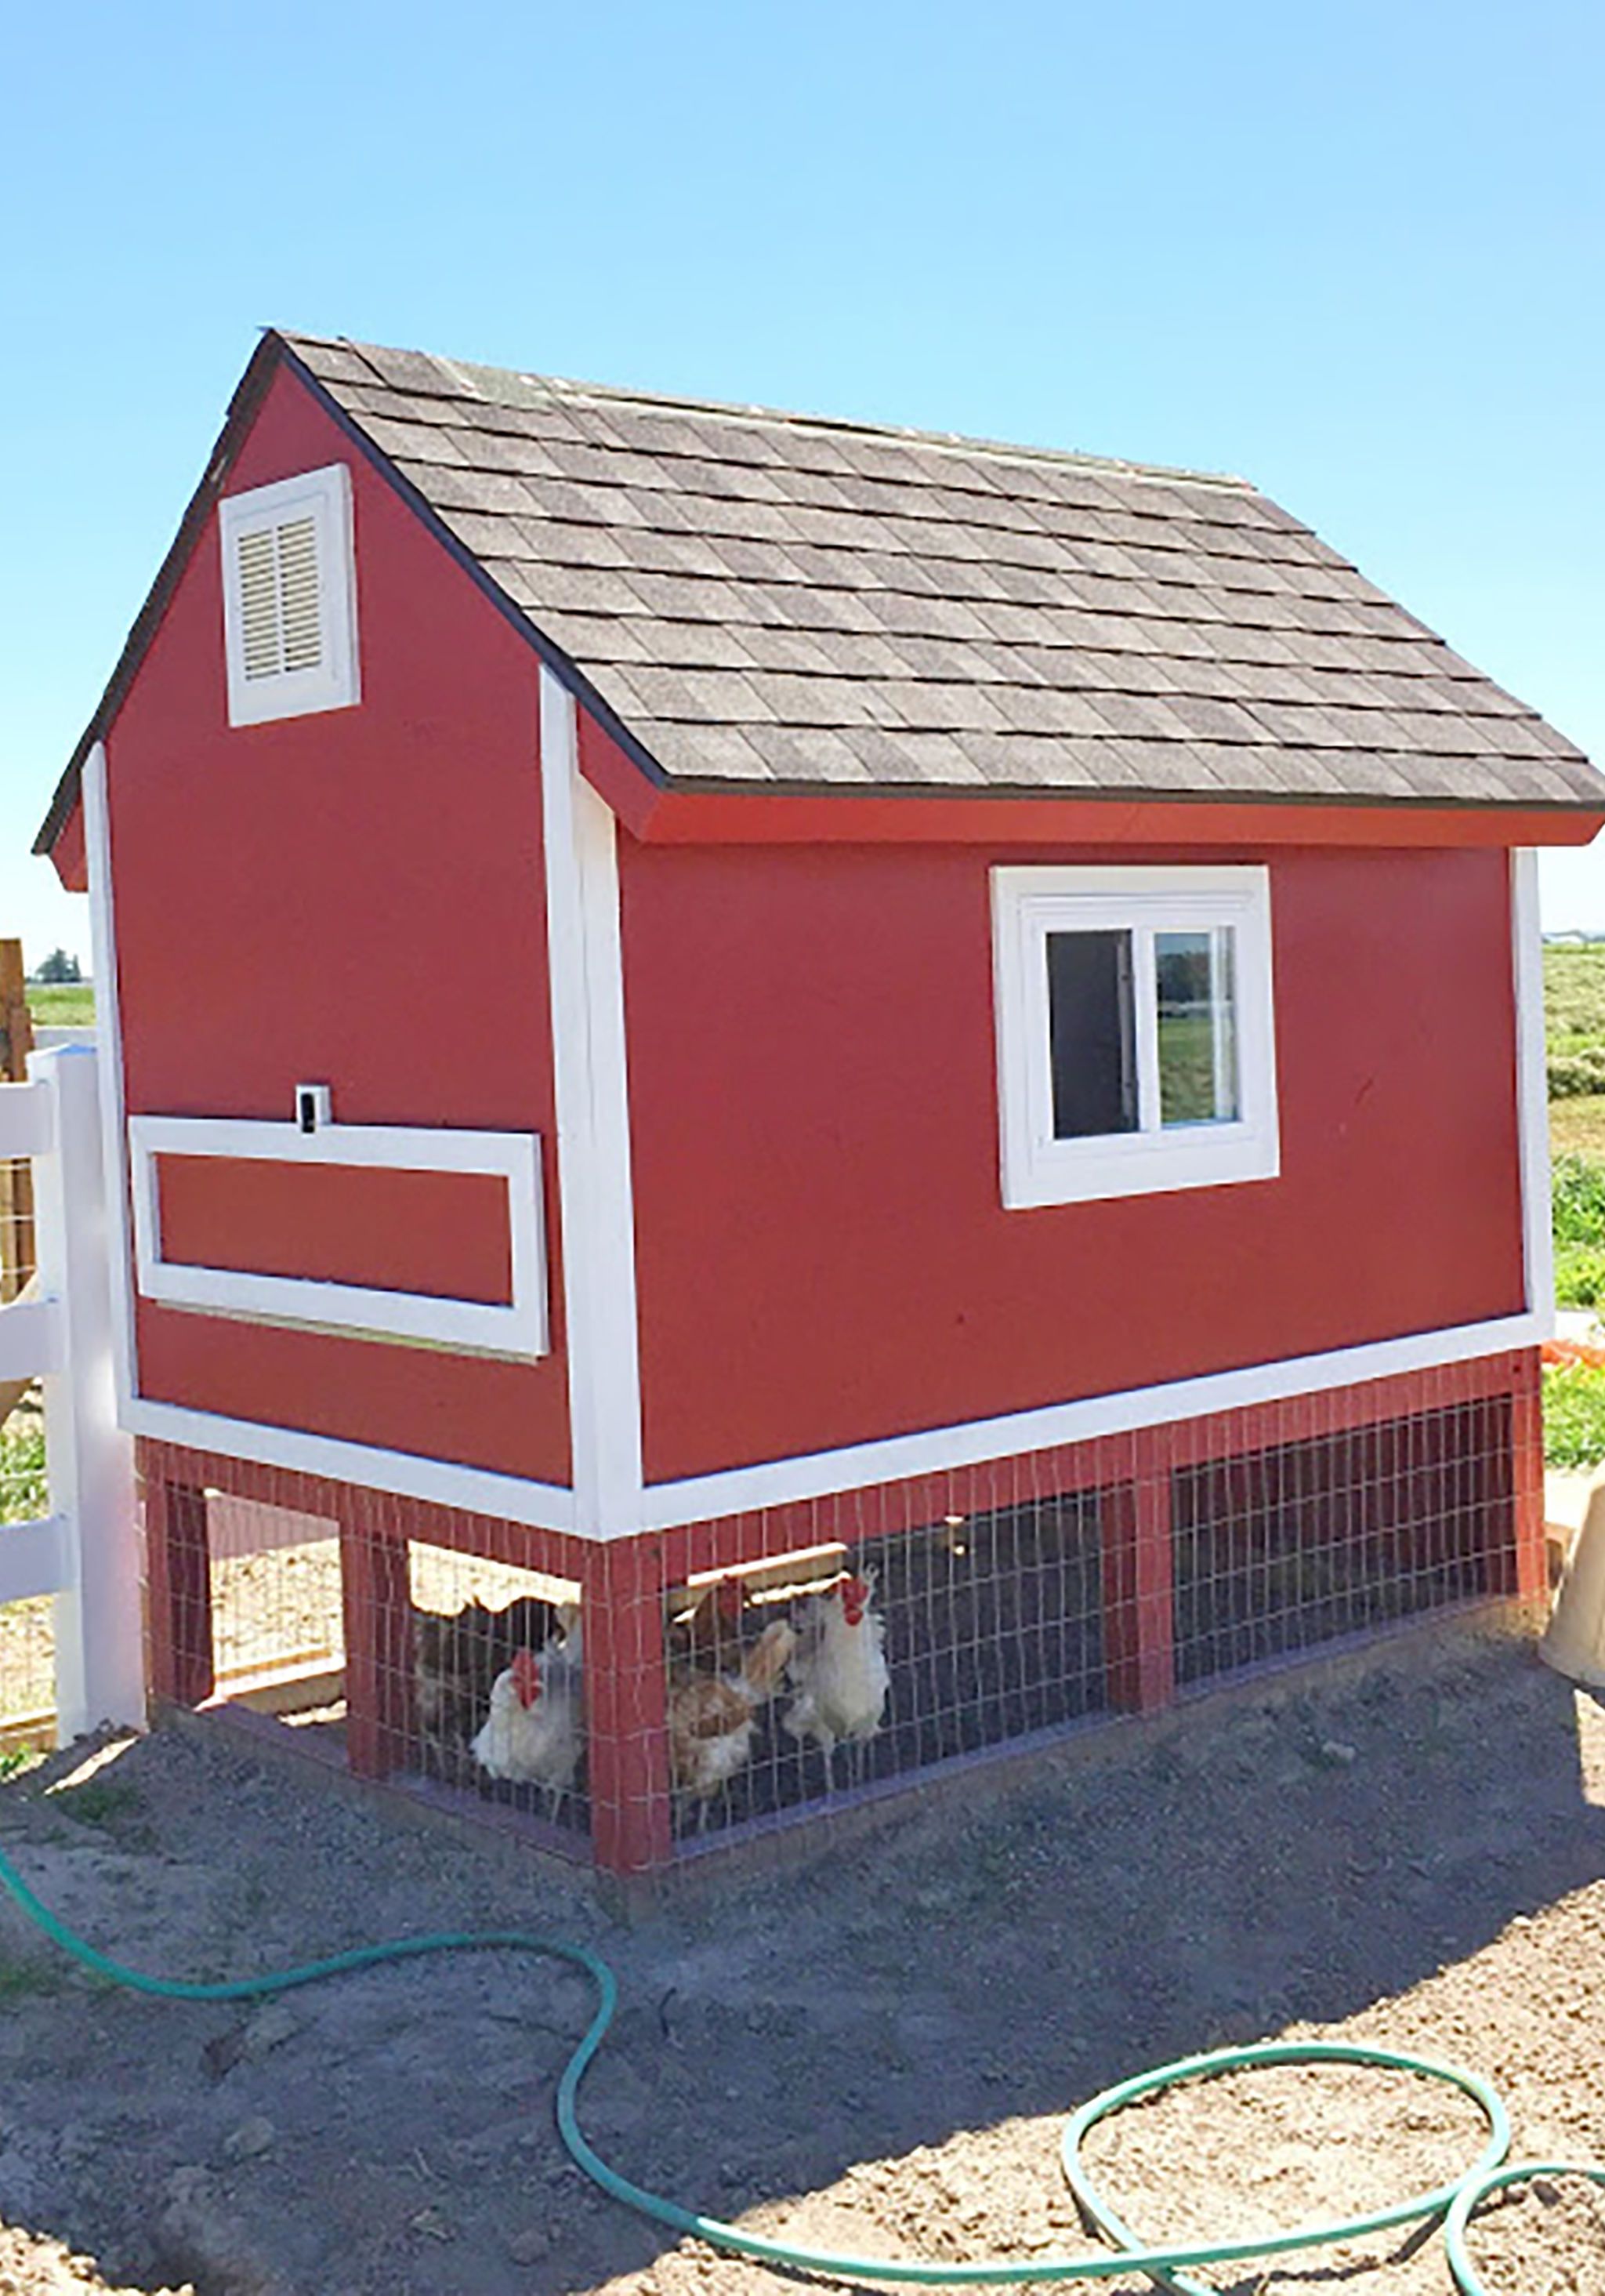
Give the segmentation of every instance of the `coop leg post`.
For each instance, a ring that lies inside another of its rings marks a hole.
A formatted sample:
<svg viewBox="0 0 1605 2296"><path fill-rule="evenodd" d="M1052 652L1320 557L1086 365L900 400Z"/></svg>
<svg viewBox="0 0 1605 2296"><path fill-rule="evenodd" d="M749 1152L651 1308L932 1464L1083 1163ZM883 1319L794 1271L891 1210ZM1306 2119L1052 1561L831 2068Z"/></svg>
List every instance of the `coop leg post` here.
<svg viewBox="0 0 1605 2296"><path fill-rule="evenodd" d="M670 1796L666 1726L666 1684L660 1562L657 1539L621 1540L599 1549L584 1589L589 1781L594 1857L601 1869L618 1875L641 1874L667 1864L671 1854Z"/></svg>
<svg viewBox="0 0 1605 2296"><path fill-rule="evenodd" d="M1547 1600L1548 1589L1544 1474L1544 1451L1539 1357L1536 1350L1528 1350L1519 1358L1511 1401L1511 1490L1515 1552L1516 1594L1524 1601Z"/></svg>
<svg viewBox="0 0 1605 2296"><path fill-rule="evenodd" d="M358 1776L381 1777L403 1766L411 1733L412 1652L410 1587L406 1543L342 1512L340 1523L343 1620L346 1652L347 1757L349 1768Z"/></svg>
<svg viewBox="0 0 1605 2296"><path fill-rule="evenodd" d="M149 1677L153 1697L189 1707L199 1706L212 1695L216 1686L209 1556L205 1493L201 1488L169 1480L159 1472L146 1473L144 1490Z"/></svg>
<svg viewBox="0 0 1605 2296"><path fill-rule="evenodd" d="M1158 1453L1145 1445L1138 1449L1132 1475L1106 1495L1104 1504L1104 1628L1108 1691L1110 1705L1122 1711L1150 1712L1169 1705L1175 1695L1170 1476Z"/></svg>

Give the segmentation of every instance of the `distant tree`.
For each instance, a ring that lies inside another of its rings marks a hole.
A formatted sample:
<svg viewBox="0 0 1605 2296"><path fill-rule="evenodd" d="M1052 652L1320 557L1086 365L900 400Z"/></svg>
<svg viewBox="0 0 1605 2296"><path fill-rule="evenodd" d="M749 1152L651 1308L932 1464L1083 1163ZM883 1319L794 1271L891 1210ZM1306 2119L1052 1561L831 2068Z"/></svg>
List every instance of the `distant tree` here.
<svg viewBox="0 0 1605 2296"><path fill-rule="evenodd" d="M36 979L42 984L60 985L79 983L83 978L78 960L58 947L38 966Z"/></svg>

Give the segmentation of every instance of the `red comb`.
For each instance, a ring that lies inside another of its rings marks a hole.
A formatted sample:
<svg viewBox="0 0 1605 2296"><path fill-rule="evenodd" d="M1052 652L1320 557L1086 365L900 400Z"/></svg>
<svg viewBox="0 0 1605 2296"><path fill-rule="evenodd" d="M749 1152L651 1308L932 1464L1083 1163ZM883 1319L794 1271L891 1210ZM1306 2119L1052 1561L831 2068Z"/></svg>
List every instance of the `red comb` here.
<svg viewBox="0 0 1605 2296"><path fill-rule="evenodd" d="M528 1709L540 1697L542 1685L538 1664L535 1655L526 1649L521 1649L513 1655L510 1669L515 1692L524 1708Z"/></svg>

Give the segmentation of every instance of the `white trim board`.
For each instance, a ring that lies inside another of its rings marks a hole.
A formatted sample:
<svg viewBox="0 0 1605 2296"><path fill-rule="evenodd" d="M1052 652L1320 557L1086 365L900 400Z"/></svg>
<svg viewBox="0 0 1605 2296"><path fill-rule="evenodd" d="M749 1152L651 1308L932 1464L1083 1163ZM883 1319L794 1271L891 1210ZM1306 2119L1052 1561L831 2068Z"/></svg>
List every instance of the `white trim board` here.
<svg viewBox="0 0 1605 2296"><path fill-rule="evenodd" d="M200 1411L141 1397L124 1405L119 1422L131 1433L188 1449L410 1497L431 1504L560 1532L574 1532L574 1495L569 1488L483 1469Z"/></svg>
<svg viewBox="0 0 1605 2296"><path fill-rule="evenodd" d="M642 1483L642 1427L625 1006L615 823L611 812L579 775L575 698L544 668L540 682L540 760L571 1448L577 1524L588 1537L604 1537L636 1514Z"/></svg>
<svg viewBox="0 0 1605 2296"><path fill-rule="evenodd" d="M184 1446L570 1533L597 1543L1011 1457L1064 1445L1459 1363L1539 1344L1543 1319L1526 1314L1011 1414L635 1489L627 1511L601 1528L572 1491L505 1475L291 1430L233 1420L140 1398L127 1406L124 1423L132 1431Z"/></svg>
<svg viewBox="0 0 1605 2296"><path fill-rule="evenodd" d="M135 1307L125 1084L111 854L108 750L97 742L86 762L81 784L89 898L96 1021L97 1085L102 1137L103 1184L107 1192L110 1225L109 1255L114 1380L120 1420L138 1390L138 1357Z"/></svg>
<svg viewBox="0 0 1605 2296"><path fill-rule="evenodd" d="M546 1286L538 1136L528 1134L436 1128L329 1125L307 1134L293 1123L135 1116L128 1120L136 1270L141 1295L164 1305L253 1320L525 1359L547 1352ZM504 1182L512 1267L512 1300L503 1304L168 1260L162 1251L159 1164L183 1157L492 1176Z"/></svg>
<svg viewBox="0 0 1605 2296"><path fill-rule="evenodd" d="M1542 1323L1541 1339L1549 1339L1555 1330L1551 1159L1537 852L1520 848L1511 854L1511 931L1516 1039L1516 1086L1524 1251L1525 1294L1528 1310Z"/></svg>

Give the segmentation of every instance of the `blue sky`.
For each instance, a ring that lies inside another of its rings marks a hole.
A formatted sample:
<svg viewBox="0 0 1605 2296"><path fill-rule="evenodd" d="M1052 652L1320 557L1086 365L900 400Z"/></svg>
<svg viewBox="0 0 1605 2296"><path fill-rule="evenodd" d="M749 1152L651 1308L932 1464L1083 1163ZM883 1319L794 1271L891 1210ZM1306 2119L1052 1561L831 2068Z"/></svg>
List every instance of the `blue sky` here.
<svg viewBox="0 0 1605 2296"><path fill-rule="evenodd" d="M87 922L27 850L61 766L97 698L263 324L341 332L573 376L1238 471L1262 483L1470 656L1605 761L1605 11L1593 0L1413 4L1408 0L954 5L946 0L810 0L810 5L378 5L286 0L254 12L149 3L12 12L8 29L0 407L8 499L0 574L0 932L21 930L32 961L59 939L87 955ZM1605 929L1605 852L1545 865L1545 923Z"/></svg>

